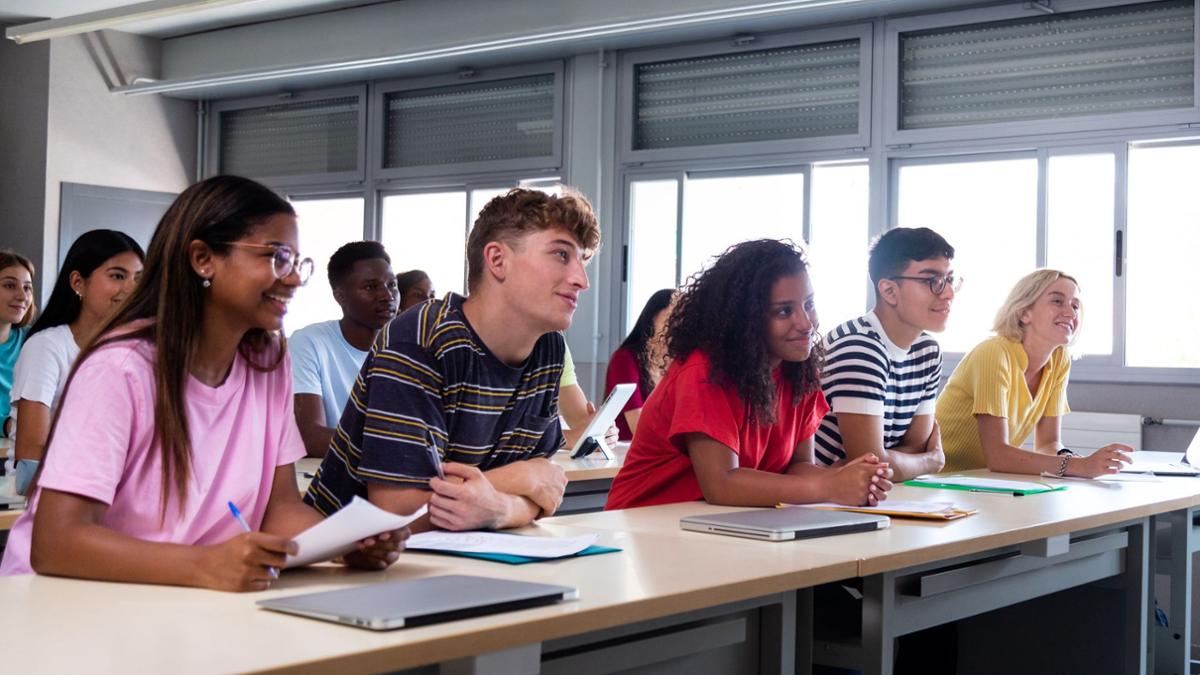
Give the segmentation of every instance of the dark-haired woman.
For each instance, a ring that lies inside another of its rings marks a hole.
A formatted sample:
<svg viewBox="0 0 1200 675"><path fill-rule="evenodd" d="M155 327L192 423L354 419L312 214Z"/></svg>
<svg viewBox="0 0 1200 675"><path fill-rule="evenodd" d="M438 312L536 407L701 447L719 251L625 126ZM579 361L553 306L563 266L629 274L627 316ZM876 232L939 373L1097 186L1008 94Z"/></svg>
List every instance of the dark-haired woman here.
<svg viewBox="0 0 1200 675"><path fill-rule="evenodd" d="M630 333L611 357L606 373L605 391L610 393L617 384L634 383L637 387L616 421L620 440L625 441L632 439L646 400L661 378L664 365L661 345L673 293L673 289L663 289L656 292L648 299Z"/></svg>
<svg viewBox="0 0 1200 675"><path fill-rule="evenodd" d="M247 179L221 175L189 187L168 209L153 236L142 282L81 352L64 391L39 480L28 509L13 527L0 569L0 574L37 573L115 581L197 586L226 590L262 590L297 547L291 538L323 518L300 501L292 463L306 454L293 417L289 362L279 332L289 299L312 272L312 261L298 256L298 233L293 207L268 189ZM397 530L363 541L359 550L344 557L348 563L378 570L395 560L403 532ZM226 504L238 506L250 531L244 531Z"/></svg>
<svg viewBox="0 0 1200 675"><path fill-rule="evenodd" d="M36 312L32 292L32 281L34 274L34 266L28 258L9 250L0 250L0 425L0 437L9 438L12 432L12 423L10 415L10 393L14 366L24 342L30 324ZM0 455L0 468L5 463L6 458Z"/></svg>
<svg viewBox="0 0 1200 675"><path fill-rule="evenodd" d="M436 297L436 293L432 286L431 278L423 270L412 270L398 274L396 278L399 295L399 308L400 312Z"/></svg>
<svg viewBox="0 0 1200 675"><path fill-rule="evenodd" d="M704 499L713 504L748 506L831 501L856 505L877 503L891 486L889 468L870 454L832 469L821 468L813 464L813 436L828 407L819 385L820 352L812 290L803 253L791 243L759 239L734 245L685 287L668 319L666 334L669 369L645 406L625 463L613 483L606 508L613 509Z"/></svg>
<svg viewBox="0 0 1200 675"><path fill-rule="evenodd" d="M114 230L100 229L83 233L68 250L49 299L41 314L32 326L14 370L11 399L17 425L15 437L16 489L19 494L27 494L43 456L49 433L51 416L57 406L70 369L80 350L101 324L132 291L143 267L144 252L137 242L125 234Z"/></svg>

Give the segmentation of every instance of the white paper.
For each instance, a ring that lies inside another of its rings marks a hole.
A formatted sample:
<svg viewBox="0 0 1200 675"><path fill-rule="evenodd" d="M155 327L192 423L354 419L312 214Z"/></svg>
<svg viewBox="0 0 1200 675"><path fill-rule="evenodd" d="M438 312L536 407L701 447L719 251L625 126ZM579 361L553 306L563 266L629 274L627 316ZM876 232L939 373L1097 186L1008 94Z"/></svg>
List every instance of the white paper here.
<svg viewBox="0 0 1200 675"><path fill-rule="evenodd" d="M357 542L380 533L401 528L414 521L426 513L427 506L423 505L413 515L401 516L386 511L356 496L350 504L297 536L295 540L299 548L296 555L287 557L286 569L328 560L355 550Z"/></svg>
<svg viewBox="0 0 1200 675"><path fill-rule="evenodd" d="M950 502L933 502L896 500L889 498L884 502L875 506L866 505L851 507L857 510L873 510L888 511L898 513L923 514L939 514L954 511L954 504ZM840 509L851 508L846 505L830 502L825 503L801 504L793 505L813 508L836 508Z"/></svg>
<svg viewBox="0 0 1200 675"><path fill-rule="evenodd" d="M577 554L595 543L600 535L592 534L565 538L515 535L476 531L462 532L428 531L414 535L406 542L406 548L412 550L433 550L437 551L504 554L540 558L556 558Z"/></svg>

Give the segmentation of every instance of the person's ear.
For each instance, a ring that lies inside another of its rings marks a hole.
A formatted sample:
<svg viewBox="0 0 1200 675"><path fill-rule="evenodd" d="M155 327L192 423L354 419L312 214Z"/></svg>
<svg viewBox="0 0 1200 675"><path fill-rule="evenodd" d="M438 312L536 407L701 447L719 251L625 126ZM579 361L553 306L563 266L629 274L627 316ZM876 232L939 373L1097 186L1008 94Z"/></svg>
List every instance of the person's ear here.
<svg viewBox="0 0 1200 675"><path fill-rule="evenodd" d="M340 286L336 286L332 288L332 294L335 301L340 306L345 304L345 294L343 290Z"/></svg>
<svg viewBox="0 0 1200 675"><path fill-rule="evenodd" d="M880 300L892 307L898 306L900 299L899 293L900 293L899 285L895 280L889 279L881 279L876 286L877 293Z"/></svg>
<svg viewBox="0 0 1200 675"><path fill-rule="evenodd" d="M213 265L215 257L210 247L202 241L198 240L193 240L188 247L188 256L190 264L195 274L201 279L205 281L210 281L214 275Z"/></svg>
<svg viewBox="0 0 1200 675"><path fill-rule="evenodd" d="M503 282L507 278L509 265L511 261L512 250L504 242L493 241L485 244L482 253L483 266L488 273L499 282Z"/></svg>
<svg viewBox="0 0 1200 675"><path fill-rule="evenodd" d="M85 286L85 278L77 271L72 271L70 274L68 279L70 288L77 296L82 297L82 293Z"/></svg>

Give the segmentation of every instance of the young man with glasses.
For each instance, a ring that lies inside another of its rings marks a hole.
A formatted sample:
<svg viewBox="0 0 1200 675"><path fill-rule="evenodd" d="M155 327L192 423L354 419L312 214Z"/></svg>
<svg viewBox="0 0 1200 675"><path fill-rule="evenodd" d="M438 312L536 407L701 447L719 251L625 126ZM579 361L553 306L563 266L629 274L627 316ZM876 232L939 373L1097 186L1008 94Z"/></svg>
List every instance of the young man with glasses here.
<svg viewBox="0 0 1200 675"><path fill-rule="evenodd" d="M429 514L411 525L414 531L436 528L452 530L497 529L520 526L558 509L567 482L561 469L547 460L563 443L558 418L559 381L563 370L565 342L561 332L569 327L581 293L589 287L585 265L600 243L600 232L589 203L571 192L556 197L536 190L515 189L490 201L482 210L467 240L468 298L452 293L404 312L384 328L372 348L324 460L304 500L328 515L360 496L393 513L408 514L428 503Z"/></svg>
<svg viewBox="0 0 1200 675"><path fill-rule="evenodd" d="M309 457L324 457L351 390L377 333L396 315L399 297L396 279L390 265L390 258L381 243L373 241L356 241L344 245L331 256L327 267L328 277L334 298L342 310L342 318L313 324L296 331L289 340L288 348L292 358L292 375L295 417Z"/></svg>
<svg viewBox="0 0 1200 675"><path fill-rule="evenodd" d="M882 235L870 250L869 271L875 290L875 308L865 315L837 326L826 334L822 387L831 408L816 435L816 457L826 465L871 453L892 467L897 482L940 470L946 461L934 415L942 364L939 345L926 331L943 332L956 291L961 287L961 279L956 277L951 266L954 250L939 234L927 228L896 228Z"/></svg>

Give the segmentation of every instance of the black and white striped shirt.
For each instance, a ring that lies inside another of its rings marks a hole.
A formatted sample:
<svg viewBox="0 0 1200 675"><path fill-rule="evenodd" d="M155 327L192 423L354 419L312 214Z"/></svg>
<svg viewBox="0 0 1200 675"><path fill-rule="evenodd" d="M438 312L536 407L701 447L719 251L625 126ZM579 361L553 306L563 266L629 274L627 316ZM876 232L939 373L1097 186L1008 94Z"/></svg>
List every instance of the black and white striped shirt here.
<svg viewBox="0 0 1200 675"><path fill-rule="evenodd" d="M889 340L876 315L871 312L864 316L839 325L827 333L824 339L825 357L822 373L822 389L832 410L822 421L815 438L815 459L825 464L831 464L845 457L837 420L837 413L849 413L883 417L883 446L886 450L899 444L916 415L933 415L940 381L942 360L938 343L928 333L922 333L906 351Z"/></svg>

